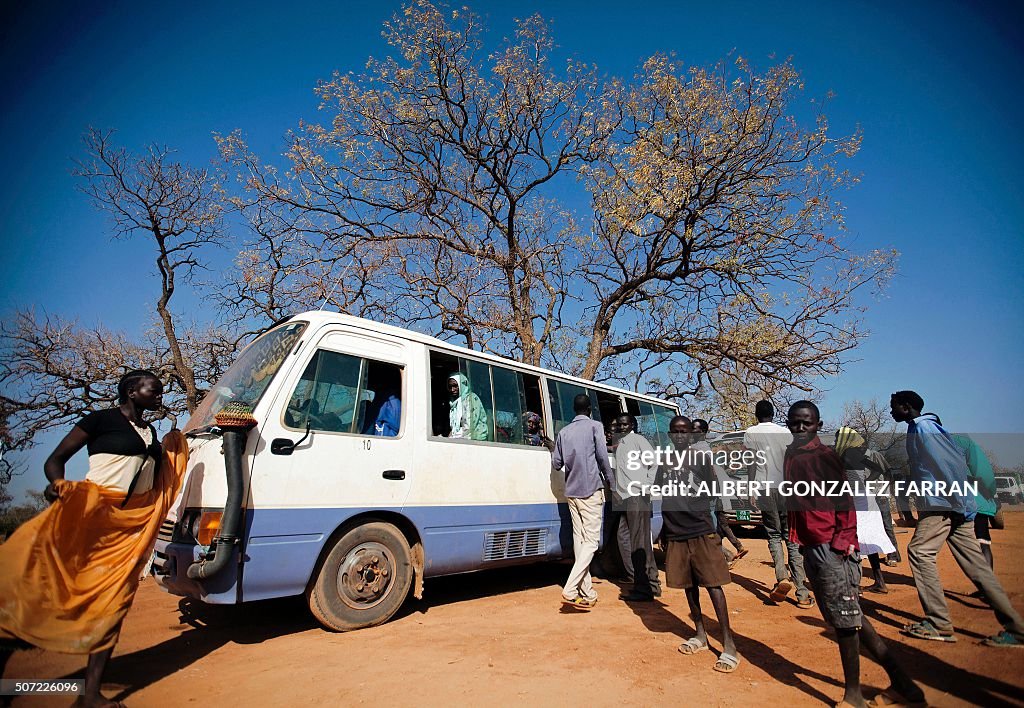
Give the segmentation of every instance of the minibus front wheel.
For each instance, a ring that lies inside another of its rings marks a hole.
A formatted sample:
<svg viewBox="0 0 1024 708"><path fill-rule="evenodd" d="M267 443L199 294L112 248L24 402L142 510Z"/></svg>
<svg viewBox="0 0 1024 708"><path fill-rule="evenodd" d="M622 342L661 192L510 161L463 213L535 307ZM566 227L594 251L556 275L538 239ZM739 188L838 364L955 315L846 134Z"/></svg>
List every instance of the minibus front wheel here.
<svg viewBox="0 0 1024 708"><path fill-rule="evenodd" d="M325 558L307 595L311 613L327 628L336 631L347 631L381 624L391 618L401 606L409 593L414 574L410 547L403 533L391 524L383 522L370 522L351 529L340 538Z"/></svg>

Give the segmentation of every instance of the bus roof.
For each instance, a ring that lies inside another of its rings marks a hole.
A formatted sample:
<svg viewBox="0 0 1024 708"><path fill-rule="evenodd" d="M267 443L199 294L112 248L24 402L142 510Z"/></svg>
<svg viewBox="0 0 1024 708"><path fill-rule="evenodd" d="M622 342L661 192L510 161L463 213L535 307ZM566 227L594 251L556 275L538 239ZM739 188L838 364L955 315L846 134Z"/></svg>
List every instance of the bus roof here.
<svg viewBox="0 0 1024 708"><path fill-rule="evenodd" d="M343 324L373 332L378 332L477 359L514 367L540 375L553 376L582 386L631 396L650 402L675 406L675 404L652 395L640 393L581 378L553 370L544 369L492 354L459 346L419 332L350 315L328 311L319 310L303 312L292 317L285 321L304 320L317 327L332 324Z"/></svg>

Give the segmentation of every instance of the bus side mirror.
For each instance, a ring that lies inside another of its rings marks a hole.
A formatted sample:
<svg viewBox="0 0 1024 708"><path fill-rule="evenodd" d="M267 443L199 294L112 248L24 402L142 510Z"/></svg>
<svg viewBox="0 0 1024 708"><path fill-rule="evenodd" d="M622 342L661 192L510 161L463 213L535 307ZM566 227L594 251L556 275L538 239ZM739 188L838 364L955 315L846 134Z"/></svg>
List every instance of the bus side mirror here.
<svg viewBox="0 0 1024 708"><path fill-rule="evenodd" d="M311 432L311 422L307 422L305 433L303 437L297 441L293 441L287 438L275 438L271 443L271 453L277 455L291 455L297 447L309 437Z"/></svg>
<svg viewBox="0 0 1024 708"><path fill-rule="evenodd" d="M291 455L297 445L294 441L287 438L276 438L271 443L271 453L277 455Z"/></svg>

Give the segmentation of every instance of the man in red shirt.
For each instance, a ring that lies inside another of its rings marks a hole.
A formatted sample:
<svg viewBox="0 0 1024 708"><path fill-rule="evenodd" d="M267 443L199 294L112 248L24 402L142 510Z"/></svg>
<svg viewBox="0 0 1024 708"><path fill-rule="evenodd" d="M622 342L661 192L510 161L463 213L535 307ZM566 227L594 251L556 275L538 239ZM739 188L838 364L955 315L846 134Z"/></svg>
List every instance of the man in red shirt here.
<svg viewBox="0 0 1024 708"><path fill-rule="evenodd" d="M836 632L844 674L845 691L841 706L866 706L860 684L859 652L861 647L885 669L893 685L872 704L925 705L923 692L902 669L868 620L862 614L859 604L861 569L857 534L856 513L851 495L831 497L812 492L805 496L787 496L790 539L800 546L807 578L813 589L823 618ZM790 406L787 423L794 439L785 456L784 469L785 481L791 484L845 482L846 478L840 457L817 438L821 423L818 407L810 401L799 401ZM800 484L791 491L802 492Z"/></svg>

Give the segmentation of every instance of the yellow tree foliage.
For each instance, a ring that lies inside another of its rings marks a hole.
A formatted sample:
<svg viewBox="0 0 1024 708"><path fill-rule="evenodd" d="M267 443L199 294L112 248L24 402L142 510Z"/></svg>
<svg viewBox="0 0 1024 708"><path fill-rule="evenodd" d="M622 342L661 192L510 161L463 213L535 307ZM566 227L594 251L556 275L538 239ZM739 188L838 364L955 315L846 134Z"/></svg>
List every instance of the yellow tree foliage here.
<svg viewBox="0 0 1024 708"><path fill-rule="evenodd" d="M383 29L392 55L369 60L361 74L339 72L317 87L325 120L289 132L284 171L254 155L238 132L220 138L222 154L244 188L235 201L260 236L240 259L245 274L232 294L235 304L277 314L290 302L326 301L348 311L427 330L480 349L575 372L587 378L615 379L666 395L710 396L738 421L761 396L781 397L791 389L811 392L821 377L838 374L849 352L867 335L863 322L864 298L882 290L895 269L895 250L856 252L848 242L839 195L858 180L842 166L860 147L860 135L833 136L821 103L803 100L803 80L789 61L758 71L741 59L711 67L686 67L670 56L653 56L628 80L602 79L596 68L573 58L559 60L548 27L540 16L526 17L500 46L487 48L478 16L420 0L405 7Z"/></svg>

